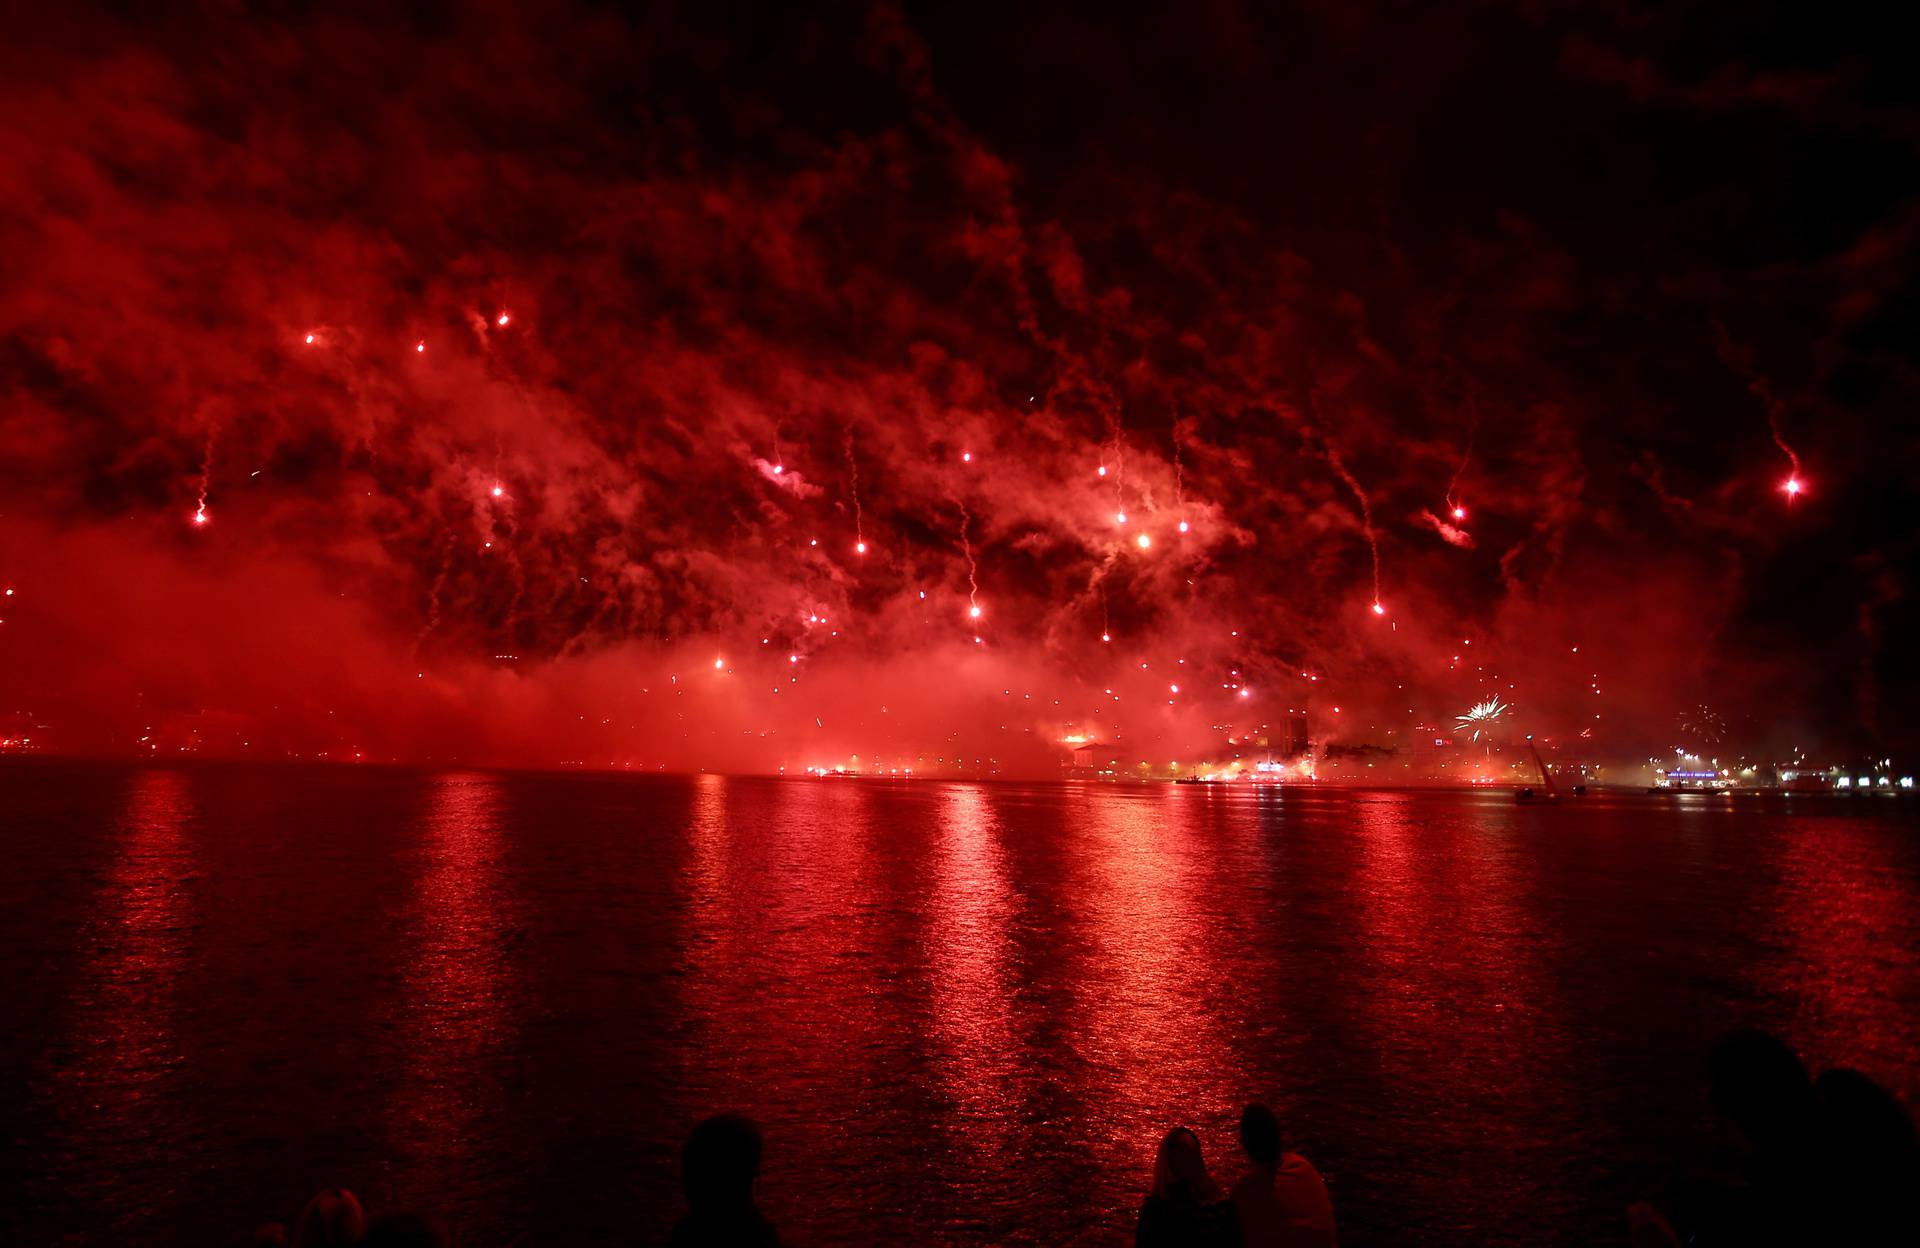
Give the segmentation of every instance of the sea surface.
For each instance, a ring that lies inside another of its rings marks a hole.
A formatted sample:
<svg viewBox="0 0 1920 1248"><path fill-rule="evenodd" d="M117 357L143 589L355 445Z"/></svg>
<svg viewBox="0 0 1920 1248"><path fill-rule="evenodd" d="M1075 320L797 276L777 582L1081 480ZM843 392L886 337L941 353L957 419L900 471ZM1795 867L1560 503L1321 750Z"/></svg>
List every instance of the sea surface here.
<svg viewBox="0 0 1920 1248"><path fill-rule="evenodd" d="M117 766L16 762L0 771L0 1242L119 1245L245 1243L258 1222L290 1218L315 1187L342 1183L376 1209L427 1208L449 1217L467 1245L657 1243L679 1211L676 1148L693 1121L721 1108L753 1115L768 1133L762 1201L789 1243L1126 1244L1162 1131L1193 1125L1218 1175L1234 1177L1233 1123L1248 1098L1275 1104L1293 1143L1325 1172L1347 1246L1621 1243L1623 1206L1703 1129L1702 1054L1723 1029L1753 1023L1781 1032L1816 1066L1855 1065L1920 1105L1920 830L1915 803L1886 798L1608 795L1522 806L1501 792L646 777L329 767Z"/></svg>

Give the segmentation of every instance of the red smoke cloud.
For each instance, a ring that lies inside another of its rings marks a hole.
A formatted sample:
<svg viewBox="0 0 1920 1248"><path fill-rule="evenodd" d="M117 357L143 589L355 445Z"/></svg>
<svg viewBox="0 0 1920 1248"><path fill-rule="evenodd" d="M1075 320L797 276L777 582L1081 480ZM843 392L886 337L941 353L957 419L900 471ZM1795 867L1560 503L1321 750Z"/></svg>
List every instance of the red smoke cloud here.
<svg viewBox="0 0 1920 1248"><path fill-rule="evenodd" d="M1326 732L1388 743L1498 686L1542 734L1601 730L1617 754L1661 744L1675 704L1712 695L1716 635L1741 608L1740 560L1769 542L1752 489L1723 483L1713 519L1668 510L1655 451L1629 444L1631 383L1595 382L1566 365L1559 319L1612 297L1536 228L1509 217L1419 273L1388 245L1321 264L1237 204L1086 164L1082 185L1112 192L1035 200L1020 162L971 129L938 88L940 55L886 7L824 49L755 61L719 35L633 24L585 9L552 20L482 10L428 30L403 18L138 29L96 16L55 20L11 53L0 164L0 376L6 383L6 696L76 749L132 745L155 721L189 719L211 748L757 770L847 759L1045 772L1068 731L1119 739L1156 758L1202 754L1300 707ZM1764 413L1757 440L1723 456L1718 481L1737 482L1766 457ZM1454 483L1470 493L1471 523L1449 519Z"/></svg>

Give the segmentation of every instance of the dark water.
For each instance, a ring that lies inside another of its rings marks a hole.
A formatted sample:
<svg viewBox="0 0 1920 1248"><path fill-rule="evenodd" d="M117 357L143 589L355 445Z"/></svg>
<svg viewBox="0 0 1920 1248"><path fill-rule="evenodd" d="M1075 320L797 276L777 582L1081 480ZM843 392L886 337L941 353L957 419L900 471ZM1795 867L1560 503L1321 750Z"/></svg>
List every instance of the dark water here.
<svg viewBox="0 0 1920 1248"><path fill-rule="evenodd" d="M1535 1244L1618 1241L1621 1204L1699 1122L1699 1057L1718 1030L1750 1022L1781 1030L1816 1064L1853 1064L1920 1098L1920 829L1902 802L1595 796L1557 807L1517 806L1502 794L601 777L331 769L152 769L25 764L0 767L6 850L0 875L0 1238L9 1243L231 1243L335 1181L380 1207L422 1205L449 1214L472 1245L653 1242L677 1211L676 1141L703 1112L733 1106L764 1121L771 1141L763 1201L793 1243L1125 1243L1160 1131L1190 1122L1229 1177L1232 1115L1245 1098L1267 1097L1329 1179L1346 1243Z"/></svg>

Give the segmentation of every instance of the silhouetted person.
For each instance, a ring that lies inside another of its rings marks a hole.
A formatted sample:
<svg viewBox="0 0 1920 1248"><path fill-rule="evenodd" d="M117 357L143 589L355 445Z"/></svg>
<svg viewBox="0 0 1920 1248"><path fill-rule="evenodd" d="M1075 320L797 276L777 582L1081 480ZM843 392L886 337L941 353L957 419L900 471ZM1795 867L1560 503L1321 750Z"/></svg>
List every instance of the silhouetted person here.
<svg viewBox="0 0 1920 1248"><path fill-rule="evenodd" d="M1136 1232L1136 1248L1226 1248L1239 1242L1232 1206L1208 1173L1199 1140L1189 1128L1175 1127L1166 1134L1157 1150L1152 1189L1141 1207Z"/></svg>
<svg viewBox="0 0 1920 1248"><path fill-rule="evenodd" d="M669 1243L676 1248L776 1248L779 1235L758 1208L753 1194L762 1156L762 1137L757 1127L747 1118L723 1113L700 1122L686 1140L682 1154L682 1176L690 1211L674 1228Z"/></svg>
<svg viewBox="0 0 1920 1248"><path fill-rule="evenodd" d="M437 1219L424 1215L408 1213L381 1215L369 1223L359 1248L453 1248L454 1240L446 1226Z"/></svg>
<svg viewBox="0 0 1920 1248"><path fill-rule="evenodd" d="M1727 1245L1797 1245L1833 1242L1835 1205L1830 1191L1829 1172L1817 1156L1819 1122L1812 1082L1798 1057L1777 1038L1758 1030L1740 1030L1722 1037L1710 1053L1708 1100L1729 1134L1717 1160L1702 1172L1685 1175L1655 1202L1638 1204L1627 1211L1635 1245L1685 1244L1705 1248Z"/></svg>
<svg viewBox="0 0 1920 1248"><path fill-rule="evenodd" d="M1834 1205L1834 1240L1855 1244L1920 1244L1920 1142L1911 1119L1894 1095L1855 1070L1837 1069L1824 1072L1814 1084L1821 1111L1821 1156L1829 1176Z"/></svg>
<svg viewBox="0 0 1920 1248"><path fill-rule="evenodd" d="M1732 1032L1718 1041L1710 1057L1710 1103L1737 1134L1733 1170L1736 1184L1717 1226L1702 1228L1731 1243L1807 1243L1825 1239L1822 1186L1815 1151L1817 1140L1816 1100L1810 1076L1796 1054L1777 1037L1752 1029Z"/></svg>
<svg viewBox="0 0 1920 1248"><path fill-rule="evenodd" d="M342 1188L328 1188L316 1193L301 1213L293 1240L294 1248L349 1248L360 1243L366 1231L366 1219L360 1204L350 1191Z"/></svg>
<svg viewBox="0 0 1920 1248"><path fill-rule="evenodd" d="M1250 1165L1245 1175L1233 1186L1232 1197L1242 1242L1250 1248L1334 1248L1336 1237L1333 1212L1322 1178L1304 1157L1284 1151L1280 1124L1273 1110L1261 1103L1247 1104L1240 1119L1239 1139Z"/></svg>

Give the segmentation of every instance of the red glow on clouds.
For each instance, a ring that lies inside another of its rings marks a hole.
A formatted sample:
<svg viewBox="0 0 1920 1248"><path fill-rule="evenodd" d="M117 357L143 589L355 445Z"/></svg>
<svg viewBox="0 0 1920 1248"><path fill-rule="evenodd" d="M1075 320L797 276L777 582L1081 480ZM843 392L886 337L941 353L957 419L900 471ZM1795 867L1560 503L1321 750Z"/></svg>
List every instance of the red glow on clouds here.
<svg viewBox="0 0 1920 1248"><path fill-rule="evenodd" d="M602 12L561 6L554 27L505 17L461 26L432 57L404 16L162 24L49 9L0 87L9 115L37 119L1 146L0 376L7 447L0 576L32 590L6 620L13 663L0 709L57 705L77 747L114 748L139 716L245 724L292 752L771 769L823 750L974 755L1045 773L1063 723L1087 721L1159 758L1202 752L1295 704L1320 728L1331 690L1372 742L1476 696L1495 670L1546 731L1590 725L1590 674L1603 672L1608 721L1664 735L1677 696L1847 706L1857 659L1780 680L1729 679L1724 657L1787 526L1738 514L1779 472L1720 427L1678 431L1623 357L1566 330L1599 288L1667 292L1684 265L1622 279L1507 203L1446 229L1437 258L1278 197L1255 205L1193 170L1036 159L944 91L945 56L888 6L884 38L861 26L818 68L748 81L698 33L642 31ZM1863 553L1835 608L1844 629L1881 638L1908 582L1898 562ZM1843 461L1792 405L1767 417L1808 444L1823 481L1822 521L1876 456ZM715 80L634 111L631 83L693 57ZM1328 169L1328 205L1372 204L1378 189L1354 170ZM1180 659L1187 695L1173 708L1136 665ZM675 682L721 652L750 680ZM1698 373L1742 394L1704 338ZM839 112L831 83L858 75L861 106ZM972 631L995 601L994 646ZM1452 489L1476 496L1474 532ZM1657 323L1701 323L1689 305ZM1453 640L1484 638L1459 665Z"/></svg>

